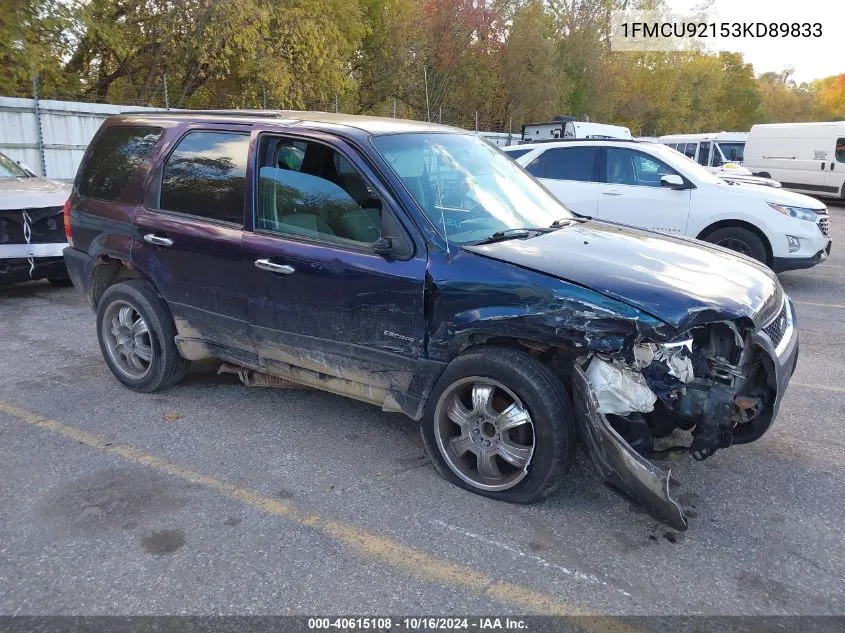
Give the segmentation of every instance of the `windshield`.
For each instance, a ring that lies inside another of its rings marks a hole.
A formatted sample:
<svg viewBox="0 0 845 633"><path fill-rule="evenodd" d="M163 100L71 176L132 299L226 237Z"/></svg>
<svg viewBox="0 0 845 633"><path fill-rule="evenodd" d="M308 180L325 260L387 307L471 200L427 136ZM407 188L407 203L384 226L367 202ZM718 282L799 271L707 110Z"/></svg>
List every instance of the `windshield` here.
<svg viewBox="0 0 845 633"><path fill-rule="evenodd" d="M571 218L574 214L504 153L471 134L447 133L407 133L372 137L372 143L435 227L448 239L457 243L468 243L482 240L497 232L515 228L548 227L557 220Z"/></svg>
<svg viewBox="0 0 845 633"><path fill-rule="evenodd" d="M7 156L0 154L0 178L24 178L28 176L25 171Z"/></svg>
<svg viewBox="0 0 845 633"><path fill-rule="evenodd" d="M745 143L741 142L719 142L717 145L721 151L725 161L734 162L742 162L743 160L744 147Z"/></svg>
<svg viewBox="0 0 845 633"><path fill-rule="evenodd" d="M662 160L670 166L676 169L691 179L704 183L717 184L725 184L723 180L713 174L705 168L698 164L694 159L690 158L667 146L657 143L649 143L649 147L654 156Z"/></svg>

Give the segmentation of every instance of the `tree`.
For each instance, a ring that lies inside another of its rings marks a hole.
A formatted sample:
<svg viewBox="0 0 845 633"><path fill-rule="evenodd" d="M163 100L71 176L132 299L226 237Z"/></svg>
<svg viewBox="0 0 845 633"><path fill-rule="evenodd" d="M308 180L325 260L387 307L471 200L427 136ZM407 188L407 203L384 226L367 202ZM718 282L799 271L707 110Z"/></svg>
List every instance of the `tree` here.
<svg viewBox="0 0 845 633"><path fill-rule="evenodd" d="M823 111L825 118L832 119L845 119L845 73L838 75L829 77L819 80L813 84L813 88L818 94L818 101L820 109Z"/></svg>
<svg viewBox="0 0 845 633"><path fill-rule="evenodd" d="M32 95L32 79L38 77L43 91L50 95L73 91L74 78L62 72L61 59L68 52L71 21L71 8L59 0L6 0L0 14L0 95L28 97Z"/></svg>
<svg viewBox="0 0 845 633"><path fill-rule="evenodd" d="M536 121L550 120L562 107L567 94L565 90L568 80L557 64L557 54L552 16L547 12L541 0L532 0L514 13L508 38L503 53L502 75L508 110L518 124Z"/></svg>

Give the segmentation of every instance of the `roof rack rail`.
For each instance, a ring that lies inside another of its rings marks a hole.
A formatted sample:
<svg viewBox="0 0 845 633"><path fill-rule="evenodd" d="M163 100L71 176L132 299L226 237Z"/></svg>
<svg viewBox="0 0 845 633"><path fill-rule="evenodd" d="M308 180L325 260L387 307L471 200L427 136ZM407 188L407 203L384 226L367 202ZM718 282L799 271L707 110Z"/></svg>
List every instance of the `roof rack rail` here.
<svg viewBox="0 0 845 633"><path fill-rule="evenodd" d="M636 139L612 138L590 138L563 138L545 139L529 140L523 141L522 145L528 145L544 143L567 142L592 141L609 142L626 142L637 143L642 142Z"/></svg>
<svg viewBox="0 0 845 633"><path fill-rule="evenodd" d="M158 110L129 110L118 113L124 115L150 115L177 114L219 116L242 116L266 118L278 118L284 116L283 111L279 110L261 109L210 109L206 110L202 109L162 109Z"/></svg>

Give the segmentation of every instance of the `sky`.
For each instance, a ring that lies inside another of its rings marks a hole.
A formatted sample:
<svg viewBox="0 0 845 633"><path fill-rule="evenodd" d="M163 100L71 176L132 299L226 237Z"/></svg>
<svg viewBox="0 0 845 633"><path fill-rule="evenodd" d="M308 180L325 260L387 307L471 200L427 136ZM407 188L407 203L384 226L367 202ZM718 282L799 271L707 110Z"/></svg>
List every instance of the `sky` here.
<svg viewBox="0 0 845 633"><path fill-rule="evenodd" d="M789 38L785 39L763 38L734 38L719 40L718 48L743 53L746 62L752 63L757 74L771 71L778 72L788 67L794 68L793 79L799 83L838 74L845 73L845 56L842 45L842 24L845 19L845 2L838 0L715 0L704 4L717 18L709 20L715 22L755 22L820 23L822 27L822 38ZM686 12L702 5L702 0L665 0L667 6L673 11Z"/></svg>

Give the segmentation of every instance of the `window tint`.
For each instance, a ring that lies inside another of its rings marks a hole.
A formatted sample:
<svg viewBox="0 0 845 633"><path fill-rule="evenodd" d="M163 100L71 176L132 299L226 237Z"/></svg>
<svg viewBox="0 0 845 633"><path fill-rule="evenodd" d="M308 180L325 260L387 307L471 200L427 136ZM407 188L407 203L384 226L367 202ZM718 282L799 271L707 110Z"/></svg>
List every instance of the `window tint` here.
<svg viewBox="0 0 845 633"><path fill-rule="evenodd" d="M570 148L556 148L548 149L530 163L526 169L533 175L540 178L544 178L590 182L596 181L594 167L594 163L596 148L592 147L574 147Z"/></svg>
<svg viewBox="0 0 845 633"><path fill-rule="evenodd" d="M105 129L91 148L80 168L76 186L81 196L105 200L114 200L122 193L132 175L155 145L161 133L161 127L114 126Z"/></svg>
<svg viewBox="0 0 845 633"><path fill-rule="evenodd" d="M381 215L382 203L351 163L336 151L322 144L272 137L263 139L259 153L256 220L256 229L306 237L355 246L370 245L381 236ZM294 168L288 159L293 150L299 158Z"/></svg>
<svg viewBox="0 0 845 633"><path fill-rule="evenodd" d="M606 152L607 170L607 182L613 184L657 187L661 186L660 178L664 175L678 174L676 171L658 159L634 150L608 147Z"/></svg>
<svg viewBox="0 0 845 633"><path fill-rule="evenodd" d="M504 152L507 155L514 159L515 159L531 151L534 148L526 148L528 149L523 149L511 150Z"/></svg>
<svg viewBox="0 0 845 633"><path fill-rule="evenodd" d="M244 216L244 190L249 141L249 136L244 134L220 132L191 132L184 137L165 163L163 171L159 207L163 209L242 225Z"/></svg>
<svg viewBox="0 0 845 633"><path fill-rule="evenodd" d="M836 144L835 155L836 161L841 162L845 162L845 138L838 138Z"/></svg>
<svg viewBox="0 0 845 633"><path fill-rule="evenodd" d="M703 166L708 166L709 157L710 151L710 142L702 142L699 144L698 157L698 163Z"/></svg>

